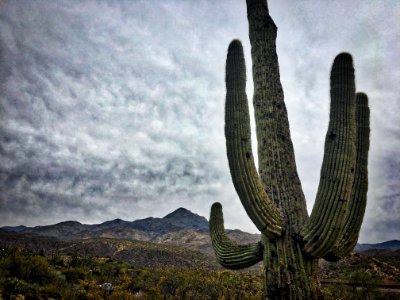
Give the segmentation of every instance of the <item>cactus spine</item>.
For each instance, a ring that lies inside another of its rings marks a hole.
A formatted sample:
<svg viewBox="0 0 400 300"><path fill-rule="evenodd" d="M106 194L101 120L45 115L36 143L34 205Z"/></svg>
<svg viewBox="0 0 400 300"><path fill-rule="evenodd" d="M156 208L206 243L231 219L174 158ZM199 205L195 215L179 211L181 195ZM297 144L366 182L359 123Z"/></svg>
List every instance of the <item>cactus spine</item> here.
<svg viewBox="0 0 400 300"><path fill-rule="evenodd" d="M318 258L335 261L350 253L357 240L365 209L368 184L367 177L367 166L369 143L369 112L367 95L355 92L354 70L351 54L341 53L334 60L331 72L331 98L330 119L325 142L325 151L321 171L321 176L315 203L310 218L307 213L305 199L297 172L282 88L280 81L278 59L276 52L276 40L277 28L269 14L266 0L247 0L247 8L253 67L254 93L253 99L258 145L259 167L257 171L252 154L248 103L245 91L246 77L243 50L240 41L234 39L229 46L226 63L226 84L225 131L228 161L235 189L248 215L261 233L261 241L255 244L239 245L228 238L224 231L222 208L218 202L212 205L210 219L210 232L214 250L221 265L232 270L250 266L263 260L265 273L265 299L321 299L316 273Z"/></svg>

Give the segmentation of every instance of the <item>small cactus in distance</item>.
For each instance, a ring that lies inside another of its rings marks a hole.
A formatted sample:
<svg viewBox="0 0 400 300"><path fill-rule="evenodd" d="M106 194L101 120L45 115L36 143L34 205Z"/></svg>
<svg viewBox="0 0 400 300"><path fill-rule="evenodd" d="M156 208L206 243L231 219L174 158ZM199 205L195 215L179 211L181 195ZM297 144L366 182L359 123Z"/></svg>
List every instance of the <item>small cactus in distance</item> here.
<svg viewBox="0 0 400 300"><path fill-rule="evenodd" d="M350 253L356 244L365 209L368 185L367 166L369 143L369 112L367 95L356 92L352 56L347 53L341 53L334 59L330 78L331 94L330 119L325 141L325 149L318 190L312 213L308 216L305 199L297 171L282 88L280 81L276 43L277 27L269 14L266 0L247 0L247 9L253 68L254 92L253 100L258 146L259 167L257 172L252 153L249 111L245 89L246 81L245 63L241 42L235 39L229 46L226 63L226 79L225 133L228 159L233 183L239 197L248 215L261 233L261 242L240 246L225 235L223 222L222 207L218 202L212 205L210 219L210 233L215 253L221 265L231 269L241 269L263 261L265 274L265 299L321 299L321 295L316 272L318 259L323 258L330 261L336 261Z"/></svg>

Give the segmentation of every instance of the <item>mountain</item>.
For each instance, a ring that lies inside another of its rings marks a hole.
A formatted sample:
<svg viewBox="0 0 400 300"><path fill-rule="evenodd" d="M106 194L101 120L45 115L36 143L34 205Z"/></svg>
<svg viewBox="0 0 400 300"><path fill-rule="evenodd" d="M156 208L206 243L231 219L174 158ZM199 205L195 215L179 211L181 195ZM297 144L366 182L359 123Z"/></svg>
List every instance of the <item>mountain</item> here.
<svg viewBox="0 0 400 300"><path fill-rule="evenodd" d="M27 227L24 229L19 231L19 233L33 233L39 235L56 237L71 236L80 233L88 226L76 221L65 221L53 225L39 226L33 228Z"/></svg>
<svg viewBox="0 0 400 300"><path fill-rule="evenodd" d="M119 219L112 220L97 224L88 225L75 221L66 221L51 225L31 227L22 226L7 226L0 228L4 231L19 234L28 234L55 238L59 240L75 240L97 238L107 238L143 241L182 247L210 255L214 255L208 230L208 222L206 218L181 207L161 218L150 217L133 221L127 221ZM354 251L364 253L368 255L386 255L399 256L400 250L400 240L387 241L389 242L373 244L357 244ZM227 233L230 238L241 244L252 243L260 240L260 235L247 233L239 230L227 230Z"/></svg>
<svg viewBox="0 0 400 300"><path fill-rule="evenodd" d="M214 256L208 229L208 222L206 218L181 207L161 218L150 217L133 221L127 221L119 219L112 220L97 224L90 225L86 224L82 224L76 221L68 221L46 226L27 227L23 226L12 227L8 226L2 228L3 231L22 235L33 244L42 237L47 237L63 241L73 241L87 239L100 238L143 241L166 245L182 247L191 250ZM260 241L260 235L247 233L239 230L227 230L227 233L230 238L242 244ZM33 236L38 236L34 239L33 240Z"/></svg>
<svg viewBox="0 0 400 300"><path fill-rule="evenodd" d="M400 250L400 240L390 240L392 241L387 241L382 243L370 244L357 244L355 248L355 251L358 252L364 252L368 250L392 250L390 251Z"/></svg>
<svg viewBox="0 0 400 300"><path fill-rule="evenodd" d="M2 230L7 231L19 233L17 232L23 232L27 227L23 225L18 225L20 226L5 226L1 228Z"/></svg>
<svg viewBox="0 0 400 300"><path fill-rule="evenodd" d="M129 227L146 232L153 237L165 234L170 232L174 232L182 230L191 230L208 232L208 223L207 219L203 217L193 213L185 208L178 208L178 209L162 218L155 218L151 217L144 219L133 221Z"/></svg>
<svg viewBox="0 0 400 300"><path fill-rule="evenodd" d="M182 228L208 232L209 228L208 222L206 218L202 216L197 215L186 209L181 207L173 212L165 216L163 219L170 222L170 223L174 225Z"/></svg>
<svg viewBox="0 0 400 300"><path fill-rule="evenodd" d="M155 237L172 232L176 232L182 230L190 230L208 232L208 223L207 219L192 212L184 208L180 208L162 218L155 218L151 217L130 222L119 219L109 221L99 224L88 225L75 221L66 221L51 225L31 227L21 226L14 227L10 226L2 227L4 231L19 233L31 233L44 236L56 237L65 240L86 238L95 237L109 237L144 240L149 240Z"/></svg>

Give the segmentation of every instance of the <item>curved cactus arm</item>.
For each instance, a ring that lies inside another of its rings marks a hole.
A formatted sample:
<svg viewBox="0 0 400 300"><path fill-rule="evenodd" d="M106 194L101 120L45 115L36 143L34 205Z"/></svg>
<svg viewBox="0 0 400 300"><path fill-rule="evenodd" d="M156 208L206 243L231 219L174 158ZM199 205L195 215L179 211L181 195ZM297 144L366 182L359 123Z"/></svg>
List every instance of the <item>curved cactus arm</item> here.
<svg viewBox="0 0 400 300"><path fill-rule="evenodd" d="M220 203L214 203L211 208L209 227L213 248L220 264L224 267L231 269L240 269L251 266L259 262L263 259L262 243L257 243L245 245L239 245L235 242L231 240L226 236L223 221L222 207Z"/></svg>
<svg viewBox="0 0 400 300"><path fill-rule="evenodd" d="M335 245L342 231L344 223L344 219L350 198L351 189L354 177L356 152L355 154L355 133L356 129L355 120L355 84L353 63L351 55L347 53L341 53L335 58L331 72L331 97L330 120L325 142L325 151L321 171L320 180L315 203L310 218L302 231L305 243L304 250L311 255L315 257L322 257L328 253Z"/></svg>
<svg viewBox="0 0 400 300"><path fill-rule="evenodd" d="M229 45L226 64L226 86L227 92L226 96L225 117L225 131L228 160L233 183L239 197L248 215L259 230L269 236L280 235L282 230L282 218L279 210L273 202L269 198L258 175L254 162L251 146L251 135L249 111L247 98L245 90L246 82L246 77L245 64L242 45L239 40L235 40Z"/></svg>
<svg viewBox="0 0 400 300"><path fill-rule="evenodd" d="M345 222L341 236L333 250L323 257L329 261L336 261L350 253L356 245L366 206L368 185L368 170L367 166L368 162L370 123L369 125L370 114L367 95L363 93L357 93L356 98L356 121L357 135L356 152L357 154L355 170L355 175L350 200L349 206Z"/></svg>

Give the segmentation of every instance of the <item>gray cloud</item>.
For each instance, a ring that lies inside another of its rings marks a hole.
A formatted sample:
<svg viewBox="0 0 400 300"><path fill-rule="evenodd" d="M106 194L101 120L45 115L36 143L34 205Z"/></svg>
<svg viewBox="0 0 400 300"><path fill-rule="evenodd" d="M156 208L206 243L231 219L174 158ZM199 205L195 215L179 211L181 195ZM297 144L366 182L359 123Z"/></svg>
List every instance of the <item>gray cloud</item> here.
<svg viewBox="0 0 400 300"><path fill-rule="evenodd" d="M53 223L68 219L76 219L82 222L98 222L116 218L132 219L164 215L181 205L207 216L213 201L223 202L227 227L255 231L234 192L227 165L223 132L224 68L227 46L232 38L240 38L244 44L248 71L248 96L252 96L250 48L247 35L246 7L243 1L150 2L146 1L20 1L3 1L0 5L0 153L1 225L33 225ZM318 182L329 109L329 69L335 55L342 51L349 51L354 55L358 88L369 94L372 114L369 202L361 236L363 241L375 241L399 237L392 228L398 228L399 211L396 207L399 189L399 103L398 94L399 70L393 64L399 51L397 42L399 33L395 29L396 14L400 7L395 1L357 2L350 4L343 0L327 3L323 1L305 1L295 5L288 1L270 1L270 11L278 25L278 52L283 83L300 176L311 209Z"/></svg>
<svg viewBox="0 0 400 300"><path fill-rule="evenodd" d="M217 108L222 115L222 91L217 85L212 68L203 61L203 52L212 52L214 45L204 46L202 41L204 32L195 28L209 19L206 14L212 7L207 3L201 4L196 15L186 14L190 6L173 3L161 3L154 7L145 2L124 1L112 3L101 1L87 1L72 5L65 1L52 2L4 3L1 16L2 63L6 85L2 92L4 99L2 104L1 185L5 192L2 197L3 224L16 223L33 224L59 221L60 218L76 218L84 222L97 222L118 216L130 219L167 213L173 209L189 200L194 210L203 204L204 198L218 195L218 186L214 183L225 177L218 166L224 155L209 145L217 145L212 134L217 118L212 111Z"/></svg>

